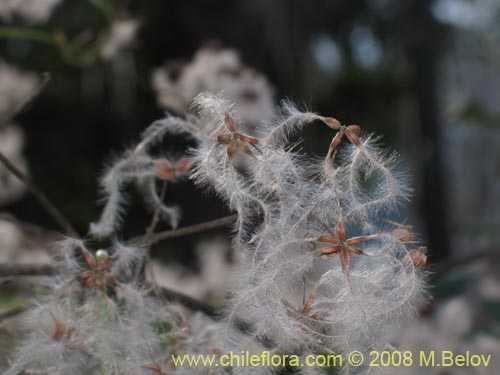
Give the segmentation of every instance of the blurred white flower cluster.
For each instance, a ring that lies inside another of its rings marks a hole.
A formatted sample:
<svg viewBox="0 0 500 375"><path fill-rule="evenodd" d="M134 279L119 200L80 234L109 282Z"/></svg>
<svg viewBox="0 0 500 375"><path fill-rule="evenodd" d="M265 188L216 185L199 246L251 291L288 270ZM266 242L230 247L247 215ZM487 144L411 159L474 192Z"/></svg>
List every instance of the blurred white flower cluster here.
<svg viewBox="0 0 500 375"><path fill-rule="evenodd" d="M231 49L223 49L211 45L200 49L189 63L172 62L163 68L156 69L153 74L152 83L157 95L158 104L163 108L183 113L187 110L192 101L198 94L203 93L221 94L230 101L236 105L239 110L239 114L244 122L255 123L271 120L276 114L273 93L273 89L265 77L253 69L243 64L237 52Z"/></svg>
<svg viewBox="0 0 500 375"><path fill-rule="evenodd" d="M133 19L125 19L123 20L118 20L113 22L108 33L104 39L104 42L101 50L101 54L104 59L110 59L117 55L121 51L133 45L138 29L139 25L137 21Z"/></svg>
<svg viewBox="0 0 500 375"><path fill-rule="evenodd" d="M439 362L443 351L450 351L455 355L468 353L481 355L492 355L488 366L474 366L460 367L454 366L450 368L452 374L457 375L497 375L500 364L500 341L497 336L499 330L498 326L493 331L477 330L478 312L478 300L471 295L461 295L441 302L435 307L432 315L410 323L403 329L399 330L395 336L394 341L400 351L412 351L414 358L418 358L420 351L425 352L427 356L431 351L435 351L436 362ZM404 368L396 367L387 367L387 375L405 374L410 375L422 374L422 367L415 360L413 366ZM425 374L438 375L443 374L443 368L437 367L425 367Z"/></svg>
<svg viewBox="0 0 500 375"><path fill-rule="evenodd" d="M4 122L9 117L15 114L17 108L32 96L39 81L36 75L31 73L23 72L16 68L0 60L0 122Z"/></svg>
<svg viewBox="0 0 500 375"><path fill-rule="evenodd" d="M22 72L15 68L1 61L0 62L0 150L15 166L24 171L27 171L27 163L22 153L24 144L24 135L22 130L19 126L9 123L11 119L34 94L39 83L39 79L34 74ZM2 165L0 165L0 206L7 203L14 201L22 195L25 189L24 185Z"/></svg>
<svg viewBox="0 0 500 375"><path fill-rule="evenodd" d="M17 17L19 17L29 23L38 23L45 22L50 16L55 7L62 0L0 0L0 17L5 21L10 21Z"/></svg>
<svg viewBox="0 0 500 375"><path fill-rule="evenodd" d="M29 264L46 264L52 261L52 259L46 249L43 242L35 240L21 230L15 223L0 218L0 263L14 262L18 264L24 263Z"/></svg>
<svg viewBox="0 0 500 375"><path fill-rule="evenodd" d="M208 241L202 241L196 248L197 257L200 271L196 273L176 265L163 265L159 260L153 260L152 263L155 280L158 284L201 300L205 300L213 303L220 304L225 298L230 285L235 267L239 264L239 254L232 254L227 241L221 238Z"/></svg>
<svg viewBox="0 0 500 375"><path fill-rule="evenodd" d="M18 169L25 171L27 170L27 163L22 152L23 151L24 137L21 128L15 125L10 125L8 126L0 127L0 150ZM25 190L25 185L1 164L0 167L0 206L14 201L20 198L23 194Z"/></svg>
<svg viewBox="0 0 500 375"><path fill-rule="evenodd" d="M444 156L447 163L449 183L450 188L450 206L452 223L458 230L454 231L452 238L453 244L453 256L464 256L473 252L477 252L497 246L500 242L497 229L500 222L500 218L498 214L500 210L500 175L499 171L500 149L500 131L499 127L481 125L473 122L461 121L449 125L444 131L443 146L446 152ZM477 163L477 155L481 155L481 163Z"/></svg>

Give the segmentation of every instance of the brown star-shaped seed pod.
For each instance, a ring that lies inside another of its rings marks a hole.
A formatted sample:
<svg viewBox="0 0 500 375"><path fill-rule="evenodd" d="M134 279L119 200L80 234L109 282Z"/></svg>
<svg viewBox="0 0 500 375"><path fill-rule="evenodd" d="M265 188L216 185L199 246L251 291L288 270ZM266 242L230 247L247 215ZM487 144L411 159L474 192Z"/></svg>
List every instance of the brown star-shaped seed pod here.
<svg viewBox="0 0 500 375"><path fill-rule="evenodd" d="M237 132L237 124L235 120L226 112L224 119L225 127L229 130L229 133L218 135L217 140L219 144L227 145L227 155L231 160L237 152L241 151L250 156L255 157L250 147L251 145L255 146L260 144L259 140L255 138Z"/></svg>
<svg viewBox="0 0 500 375"><path fill-rule="evenodd" d="M335 159L337 152L337 148L340 143L345 135L353 144L359 147L361 144L359 137L361 133L361 128L357 125L342 125L336 118L328 117L323 120L326 125L333 129L338 130L338 132L333 139L329 147L328 154L328 158Z"/></svg>
<svg viewBox="0 0 500 375"><path fill-rule="evenodd" d="M285 305L290 308L289 315L297 319L298 322L302 329L306 331L310 329L309 327L310 323L324 318L324 314L313 310L313 305L316 294L317 294L318 286L316 285L310 293L306 301L305 300L302 308L293 305L287 301L284 301Z"/></svg>
<svg viewBox="0 0 500 375"><path fill-rule="evenodd" d="M408 253L413 263L415 268L419 269L424 268L427 264L427 248L423 246L422 246L415 249L410 250L409 253Z"/></svg>
<svg viewBox="0 0 500 375"><path fill-rule="evenodd" d="M173 165L169 160L163 159L156 162L155 171L155 176L164 181L178 182L181 178L185 176L191 167L192 163L187 157L182 157Z"/></svg>
<svg viewBox="0 0 500 375"><path fill-rule="evenodd" d="M321 257L327 259L331 259L337 254L339 254L343 272L348 276L352 262L351 254L355 254L359 255L364 253L360 248L353 246L368 240L373 239L373 236L359 236L346 239L346 231L342 214L339 215L333 236L329 235L322 235L315 239L315 241L323 244L327 244L327 246L321 248L316 251L316 254Z"/></svg>
<svg viewBox="0 0 500 375"><path fill-rule="evenodd" d="M73 335L74 329L70 327L64 323L60 321L56 321L54 329L51 338L55 341L62 341L70 339Z"/></svg>
<svg viewBox="0 0 500 375"><path fill-rule="evenodd" d="M81 246L80 248L84 256L88 269L77 276L77 279L82 281L85 288L96 287L102 291L105 291L105 287L106 281L110 282L114 284L119 284L117 278L110 274L107 270L110 264L112 257L107 255L107 253L103 250L99 250L95 258L85 247Z"/></svg>

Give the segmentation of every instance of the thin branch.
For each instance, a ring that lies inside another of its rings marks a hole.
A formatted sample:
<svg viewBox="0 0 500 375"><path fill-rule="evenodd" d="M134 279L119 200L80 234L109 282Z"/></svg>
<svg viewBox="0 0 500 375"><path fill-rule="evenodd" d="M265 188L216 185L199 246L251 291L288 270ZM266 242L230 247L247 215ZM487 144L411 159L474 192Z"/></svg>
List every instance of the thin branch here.
<svg viewBox="0 0 500 375"><path fill-rule="evenodd" d="M172 230L157 233L151 236L151 244L153 244L163 240L185 236L190 235L209 230L225 226L234 223L237 219L238 215L234 214L229 216L201 223Z"/></svg>
<svg viewBox="0 0 500 375"><path fill-rule="evenodd" d="M75 67L82 67L87 66L93 63L99 58L102 46L102 42L98 42L91 46L85 49L80 47L76 42L78 41L78 36L72 40L68 40L67 35L63 32L56 32L52 33L47 31L37 30L32 28L14 27L6 27L0 26L0 38L15 38L28 40L52 46L58 50L64 62Z"/></svg>
<svg viewBox="0 0 500 375"><path fill-rule="evenodd" d="M177 229L157 233L150 236L142 236L136 237L128 241L130 243L138 243L142 242L150 237L151 243L155 243L164 240L193 234L227 225L232 223L237 220L237 215L235 214L229 216ZM24 264L0 263L0 277L17 276L40 276L51 275L56 273L55 269L50 264ZM0 219L4 218L5 219L10 220L11 216L1 215L0 213Z"/></svg>
<svg viewBox="0 0 500 375"><path fill-rule="evenodd" d="M161 205L165 198L166 193L167 189L167 181L165 180L162 185L160 196L160 203L155 210L150 224L146 230L145 235L147 239L149 249L151 246L151 238L153 234L154 234L160 219L161 209ZM158 286L156 282L155 274L152 266L151 259L151 255L149 251L146 254L146 258L142 266L141 276L149 272L150 277L152 282L153 282L154 288L153 292L157 298L166 298L160 292ZM156 189L156 187L153 188Z"/></svg>
<svg viewBox="0 0 500 375"><path fill-rule="evenodd" d="M500 248L491 248L489 249L483 250L460 257L456 258L447 259L440 261L440 262L430 266L431 277L431 281L435 282L439 280L458 267L467 265L481 259L485 258L489 258L493 261L497 262L500 255Z"/></svg>
<svg viewBox="0 0 500 375"><path fill-rule="evenodd" d="M237 214L173 230L137 237L127 242L142 242L147 241L151 244L167 239L179 237L197 233L231 224L237 219ZM57 273L56 269L51 265L47 264L5 264L0 264L0 277L23 276L46 276L53 275ZM179 303L189 309L196 311L200 311L211 317L218 317L217 310L212 306L181 293L161 287L156 288L160 292L160 296L171 302ZM26 307L22 309L13 309L0 314L0 320L4 319L24 311Z"/></svg>
<svg viewBox="0 0 500 375"><path fill-rule="evenodd" d="M22 181L31 193L59 225L63 229L65 233L74 237L78 238L79 236L75 229L72 226L65 218L56 206L53 204L51 202L43 192L34 185L31 181L23 172L10 162L10 161L4 154L0 152L0 162L14 175L21 181Z"/></svg>
<svg viewBox="0 0 500 375"><path fill-rule="evenodd" d="M32 237L46 241L55 241L64 238L60 232L50 230L42 227L38 225L20 220L8 213L4 212L0 212L0 221L5 221L11 223L28 236Z"/></svg>
<svg viewBox="0 0 500 375"><path fill-rule="evenodd" d="M4 115L0 119L0 127L10 122L13 117L21 112L26 109L41 92L43 90L50 80L50 73L43 73L41 80L27 97L22 100L11 109Z"/></svg>
<svg viewBox="0 0 500 375"><path fill-rule="evenodd" d="M146 230L145 236L150 244L151 244L151 238L154 234L156 228L160 220L161 208L160 204L159 204L154 211L154 213L150 224ZM160 203L161 201L162 203L165 198L167 187L167 181L163 181L162 187L160 195ZM153 188L156 189L156 187Z"/></svg>
<svg viewBox="0 0 500 375"><path fill-rule="evenodd" d="M219 315L216 308L208 304L193 298L182 293L177 292L167 288L159 287L158 290L163 298L170 302L174 303L178 303L183 306L193 311L198 311L202 312L208 316L215 318L217 318ZM26 305L24 306L20 306L3 311L0 312L0 321L15 316L24 312L28 310L32 305Z"/></svg>
<svg viewBox="0 0 500 375"><path fill-rule="evenodd" d="M170 302L174 303L178 303L183 306L193 311L199 311L211 317L215 318L219 316L216 308L208 304L181 293L165 288L159 286L158 290L163 298ZM0 312L0 321L17 315L23 313L29 309L33 305L22 305L24 306L19 306Z"/></svg>
<svg viewBox="0 0 500 375"><path fill-rule="evenodd" d="M15 27L0 27L0 38L17 38L29 40L54 46L58 46L58 43L53 33L48 32L40 30L36 30L31 28Z"/></svg>
<svg viewBox="0 0 500 375"><path fill-rule="evenodd" d="M209 221L204 222L197 224L176 229L156 233L151 235L143 236L139 236L131 239L126 242L130 243L147 243L151 245L163 240L185 236L190 235L209 230L221 227L233 223L237 220L237 214L232 215Z"/></svg>
<svg viewBox="0 0 500 375"><path fill-rule="evenodd" d="M196 311L200 311L211 317L217 317L217 310L212 306L182 293L178 292L162 287L155 288L161 297L168 301L178 303L189 309ZM53 266L48 264L4 264L0 264L0 277L19 276L46 276L55 275L57 272ZM0 312L0 320L5 319L18 313L25 311L27 307L24 307ZM154 291L151 292L156 295Z"/></svg>
<svg viewBox="0 0 500 375"><path fill-rule="evenodd" d="M6 263L2 263L0 266L0 277L21 276L48 276L56 274L56 270L52 265L48 264L20 264Z"/></svg>
<svg viewBox="0 0 500 375"><path fill-rule="evenodd" d="M32 305L26 305L22 306L19 306L3 311L0 312L0 321L13 317L26 311Z"/></svg>
<svg viewBox="0 0 500 375"><path fill-rule="evenodd" d="M203 302L181 293L162 287L158 287L157 290L163 298L170 302L178 303L187 308L194 311L198 311L202 312L207 315L214 318L218 317L217 309L211 305Z"/></svg>

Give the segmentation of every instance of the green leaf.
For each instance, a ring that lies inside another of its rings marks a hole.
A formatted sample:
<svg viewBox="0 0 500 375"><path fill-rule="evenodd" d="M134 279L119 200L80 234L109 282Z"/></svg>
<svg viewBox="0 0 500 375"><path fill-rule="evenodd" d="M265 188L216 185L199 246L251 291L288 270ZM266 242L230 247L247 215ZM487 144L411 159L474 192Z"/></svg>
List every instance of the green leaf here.
<svg viewBox="0 0 500 375"><path fill-rule="evenodd" d="M100 12L110 21L112 21L116 19L116 15L114 10L113 8L108 1L104 0L87 0L90 4Z"/></svg>

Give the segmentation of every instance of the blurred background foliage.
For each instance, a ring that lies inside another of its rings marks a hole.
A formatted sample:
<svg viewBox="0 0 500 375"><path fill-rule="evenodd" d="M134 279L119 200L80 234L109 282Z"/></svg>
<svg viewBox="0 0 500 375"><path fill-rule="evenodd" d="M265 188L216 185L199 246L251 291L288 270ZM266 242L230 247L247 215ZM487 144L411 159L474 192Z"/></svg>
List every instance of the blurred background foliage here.
<svg viewBox="0 0 500 375"><path fill-rule="evenodd" d="M64 1L59 3L46 24L30 28L50 34L64 34L68 40L80 39L81 51L73 54L77 62L69 61L58 47L5 33L0 42L3 59L22 68L50 73L50 81L36 100L17 119L27 134L26 154L33 179L48 192L81 232L86 232L88 223L98 216L96 178L102 169L103 161L134 141L144 127L163 114L156 104L150 81L152 70L168 61L181 59L189 60L198 48L209 41L217 41L240 52L243 61L266 75L276 90L276 98L287 98L321 113L337 116L345 123L359 123L367 130L383 134L385 142L395 144L413 160L421 181L417 192L420 199L415 202L423 223L419 229L431 241L432 254L437 257L446 255L448 249L447 228L439 137L439 114L436 90L438 64L449 43L445 38L450 29L432 15L434 3L423 1L248 1L90 1ZM133 17L140 24L134 48L108 59L97 58L86 61L100 32L118 17ZM183 225L215 216L205 212L216 208L206 205L206 199L193 200L191 190L184 194L191 203L183 207L186 214ZM27 197L9 208L28 221L40 222L46 215ZM309 136L315 140L311 146L320 153L327 143L327 130Z"/></svg>

